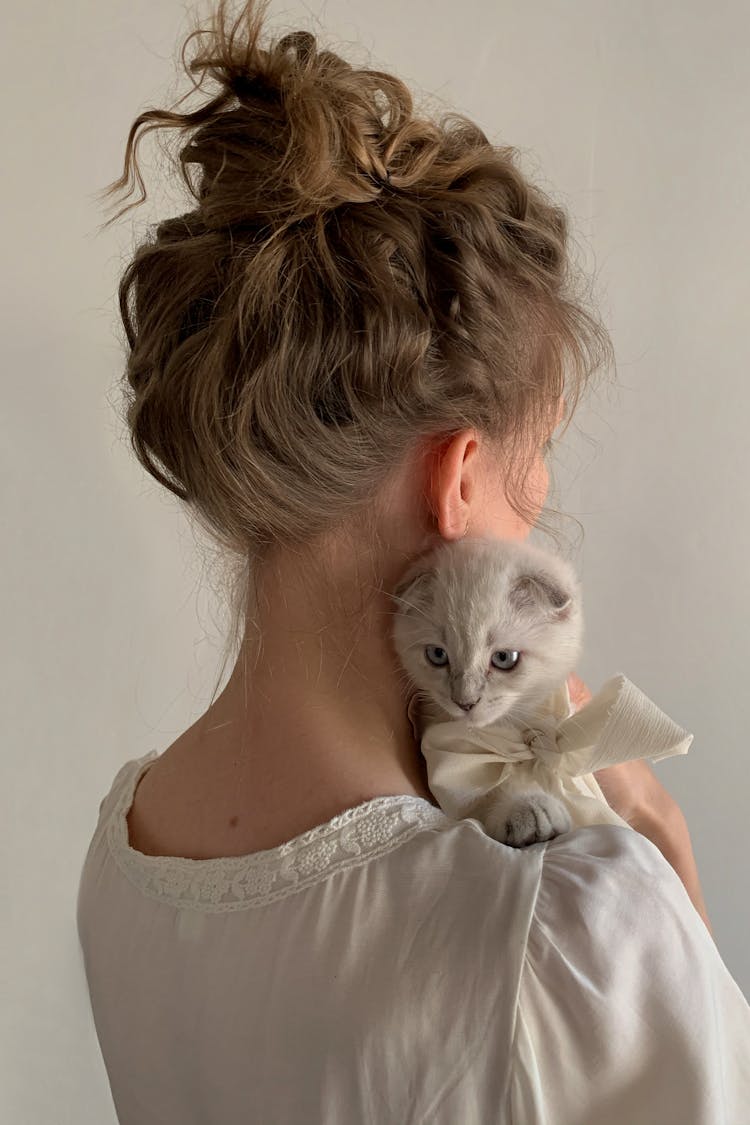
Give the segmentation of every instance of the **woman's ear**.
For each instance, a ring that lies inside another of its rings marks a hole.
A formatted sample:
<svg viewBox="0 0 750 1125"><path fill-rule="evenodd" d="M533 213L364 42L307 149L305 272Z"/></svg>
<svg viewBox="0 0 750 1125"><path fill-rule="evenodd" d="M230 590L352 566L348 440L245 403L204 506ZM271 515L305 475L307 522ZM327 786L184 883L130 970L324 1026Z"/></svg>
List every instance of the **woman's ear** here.
<svg viewBox="0 0 750 1125"><path fill-rule="evenodd" d="M476 430L467 428L457 433L436 441L429 453L428 492L428 502L436 520L440 535L446 540L460 539L464 535L470 512L470 505L475 487L476 455L478 451L478 440Z"/></svg>

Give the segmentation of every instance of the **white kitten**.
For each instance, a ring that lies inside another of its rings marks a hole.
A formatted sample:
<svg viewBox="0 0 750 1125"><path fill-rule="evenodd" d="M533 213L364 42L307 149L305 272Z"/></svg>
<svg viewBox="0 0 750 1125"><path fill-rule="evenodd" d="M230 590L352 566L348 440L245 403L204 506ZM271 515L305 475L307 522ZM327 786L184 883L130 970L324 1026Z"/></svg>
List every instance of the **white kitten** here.
<svg viewBox="0 0 750 1125"><path fill-rule="evenodd" d="M419 697L419 735L427 720L465 720L467 726L484 727L499 721L539 726L535 708L564 683L580 657L583 629L579 582L572 566L559 556L521 541L475 538L441 543L410 565L392 594L396 605L392 637L401 664ZM518 779L512 774L481 819L489 834L500 842L519 847L551 838L570 829L572 822L565 804L518 768Z"/></svg>

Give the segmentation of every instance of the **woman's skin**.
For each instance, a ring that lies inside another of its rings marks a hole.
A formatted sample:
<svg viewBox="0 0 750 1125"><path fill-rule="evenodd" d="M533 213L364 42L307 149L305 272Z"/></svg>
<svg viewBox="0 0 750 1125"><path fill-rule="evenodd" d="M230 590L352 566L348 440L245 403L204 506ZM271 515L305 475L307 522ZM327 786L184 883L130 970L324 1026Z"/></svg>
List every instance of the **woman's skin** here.
<svg viewBox="0 0 750 1125"><path fill-rule="evenodd" d="M374 550L370 539L339 532L309 548L283 551L264 575L258 613L263 639L258 660L254 660L256 631L248 626L238 659L224 690L191 728L182 734L144 775L129 820L132 846L158 855L171 846L174 854L200 856L240 854L271 847L327 820L339 812L380 795L415 794L437 804L428 787L425 763L406 715L402 677L389 642L393 605L383 590L392 588L411 559L436 541L461 539L468 524L468 535L525 540L544 503L549 481L542 449L563 413L563 401L557 416L539 441L529 484L537 506L532 523L525 523L508 505L496 450L476 431L468 428L446 440L427 443L393 477L379 516L379 539ZM644 761L598 771L596 776L612 806L659 846L680 875L708 926L687 833L679 808ZM574 698L585 699L586 686L574 680ZM166 794L180 813L166 817Z"/></svg>

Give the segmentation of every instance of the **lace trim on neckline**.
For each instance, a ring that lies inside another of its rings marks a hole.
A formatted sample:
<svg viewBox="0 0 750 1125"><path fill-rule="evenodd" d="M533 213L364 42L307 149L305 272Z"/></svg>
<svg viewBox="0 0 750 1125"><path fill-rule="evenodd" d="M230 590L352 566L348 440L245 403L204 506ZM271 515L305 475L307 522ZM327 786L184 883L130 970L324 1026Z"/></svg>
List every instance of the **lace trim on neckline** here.
<svg viewBox="0 0 750 1125"><path fill-rule="evenodd" d="M424 828L444 826L449 817L423 797L405 794L375 797L345 811L276 847L244 855L196 860L184 857L147 855L129 846L127 818L138 782L159 752L151 751L146 756L127 762L113 784L115 795L105 828L108 849L120 870L143 894L179 907L212 912L232 911L270 903L320 881L338 871L357 867L400 846Z"/></svg>

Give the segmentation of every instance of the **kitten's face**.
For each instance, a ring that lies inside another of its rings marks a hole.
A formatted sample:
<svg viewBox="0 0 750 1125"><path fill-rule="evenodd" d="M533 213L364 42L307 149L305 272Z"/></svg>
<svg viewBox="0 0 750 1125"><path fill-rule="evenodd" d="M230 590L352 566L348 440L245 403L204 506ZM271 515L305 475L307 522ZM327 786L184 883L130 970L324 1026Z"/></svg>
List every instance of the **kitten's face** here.
<svg viewBox="0 0 750 1125"><path fill-rule="evenodd" d="M394 592L393 642L400 660L414 685L437 703L447 716L481 728L501 719L532 718L534 707L563 682L579 660L582 638L582 616L578 581L572 567L563 559L529 544L510 540L468 539L442 544L411 566Z"/></svg>

